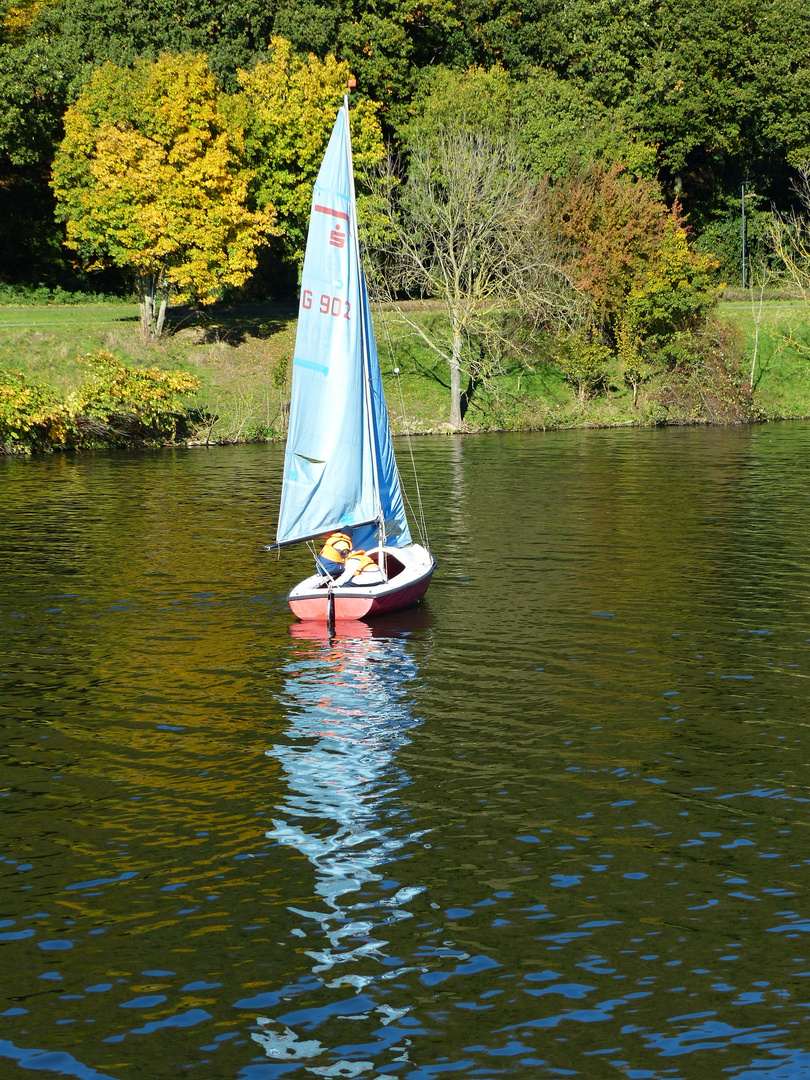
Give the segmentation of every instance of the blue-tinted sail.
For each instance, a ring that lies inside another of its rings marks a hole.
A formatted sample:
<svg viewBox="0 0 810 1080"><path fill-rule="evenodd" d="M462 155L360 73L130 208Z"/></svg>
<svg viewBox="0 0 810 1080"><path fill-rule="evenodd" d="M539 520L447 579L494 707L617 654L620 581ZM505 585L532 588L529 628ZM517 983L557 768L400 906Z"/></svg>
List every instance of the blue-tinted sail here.
<svg viewBox="0 0 810 1080"><path fill-rule="evenodd" d="M290 415L277 543L284 543L316 536L340 526L347 527L376 519L378 511L373 485L372 449L365 407L362 344L362 309L352 210L353 183L350 175L345 112L340 111L315 185L303 273L294 360Z"/></svg>
<svg viewBox="0 0 810 1080"><path fill-rule="evenodd" d="M384 518L387 542L397 547L411 542L401 496L376 351L365 282L357 258L356 219L347 116L345 108L339 114L315 185L302 280L299 318L293 365L293 385L277 543L284 544L317 536L335 529L370 525L355 532L355 546L372 547L379 533L379 518Z"/></svg>
<svg viewBox="0 0 810 1080"><path fill-rule="evenodd" d="M376 347L365 280L361 270L361 292L366 330L367 366L370 385L370 397L377 465L377 480L379 487L380 508L385 524L386 544L395 547L402 547L412 542L405 513L394 452ZM376 545L379 534L378 523L374 524L353 532L353 541L356 548L368 549Z"/></svg>

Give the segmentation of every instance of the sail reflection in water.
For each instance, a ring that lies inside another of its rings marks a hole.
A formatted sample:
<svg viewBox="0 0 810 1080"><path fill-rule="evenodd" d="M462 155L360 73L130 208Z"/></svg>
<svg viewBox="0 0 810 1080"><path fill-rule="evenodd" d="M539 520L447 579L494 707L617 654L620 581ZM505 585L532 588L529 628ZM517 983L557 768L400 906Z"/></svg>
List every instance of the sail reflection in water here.
<svg viewBox="0 0 810 1080"><path fill-rule="evenodd" d="M278 1076L298 1067L318 1076L355 1076L381 1067L400 1068L408 1063L409 1037L418 1033L418 1023L408 1015L410 1004L392 1000L397 992L390 981L404 974L403 963L389 952L391 927L410 916L406 904L424 890L422 885L402 887L390 867L421 834L409 829L410 819L397 794L410 780L395 758L417 721L409 711L407 684L418 674L406 640L414 619L424 621L424 613L397 617L396 630L353 622L337 626L334 639L319 624L299 624L289 630L300 644L287 666L286 688L291 723L284 742L265 752L280 762L287 776L288 795L266 836L305 855L315 872L315 903L288 908L297 921L293 934L306 940L305 955L313 962L306 989L307 1007L297 1008L275 1020L262 1017L253 1037L279 1065Z"/></svg>

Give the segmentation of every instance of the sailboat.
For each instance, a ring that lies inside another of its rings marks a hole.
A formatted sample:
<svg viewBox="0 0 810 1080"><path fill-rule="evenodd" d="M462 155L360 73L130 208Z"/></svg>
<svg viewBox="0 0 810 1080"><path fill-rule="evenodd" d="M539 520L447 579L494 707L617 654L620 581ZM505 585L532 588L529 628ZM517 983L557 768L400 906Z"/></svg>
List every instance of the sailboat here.
<svg viewBox="0 0 810 1080"><path fill-rule="evenodd" d="M380 567L384 580L374 585L358 586L315 573L297 584L286 597L293 612L301 620L361 619L405 608L417 602L426 592L437 563L425 543L412 542L395 459L360 254L347 94L336 120L314 188L302 280L280 513L275 548L314 539L336 531L351 533L354 549L361 549Z"/></svg>

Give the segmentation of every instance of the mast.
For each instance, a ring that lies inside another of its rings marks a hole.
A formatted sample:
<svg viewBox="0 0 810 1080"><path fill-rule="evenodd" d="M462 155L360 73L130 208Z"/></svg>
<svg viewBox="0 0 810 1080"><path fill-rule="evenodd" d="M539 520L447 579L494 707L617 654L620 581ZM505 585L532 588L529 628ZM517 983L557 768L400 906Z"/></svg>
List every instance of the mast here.
<svg viewBox="0 0 810 1080"><path fill-rule="evenodd" d="M357 216L349 115L348 93L344 93L344 109L349 179L351 194L351 211L361 310L361 348L363 367L363 383L372 459L373 490L377 506L377 513L379 532L379 543L381 555L380 568L387 578L382 552L386 538L384 513L382 508L378 470L378 449L376 429L372 409L371 386L369 356L366 323L366 295L364 291ZM349 83L350 88L354 82L353 78Z"/></svg>

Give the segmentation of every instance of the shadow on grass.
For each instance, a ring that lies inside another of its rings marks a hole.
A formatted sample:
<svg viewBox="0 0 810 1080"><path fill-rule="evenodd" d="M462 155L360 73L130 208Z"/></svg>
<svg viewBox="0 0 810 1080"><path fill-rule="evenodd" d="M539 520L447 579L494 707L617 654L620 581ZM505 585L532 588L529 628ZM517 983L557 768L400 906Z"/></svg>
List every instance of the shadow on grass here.
<svg viewBox="0 0 810 1080"><path fill-rule="evenodd" d="M215 305L211 308L181 307L171 308L167 314L166 332L173 336L188 330L194 331L198 344L224 343L234 346L243 344L249 339L268 339L285 329L287 325L297 314L297 307L290 303L265 303L261 304Z"/></svg>
<svg viewBox="0 0 810 1080"><path fill-rule="evenodd" d="M267 339L284 330L289 322L297 317L297 306L292 303L269 302L260 304L216 305L209 308L181 305L169 308L166 315L164 335L168 337L174 336L183 331L195 331L198 344L222 342L233 345L243 344L250 338ZM112 321L122 324L136 324L140 322L139 313L120 317Z"/></svg>

